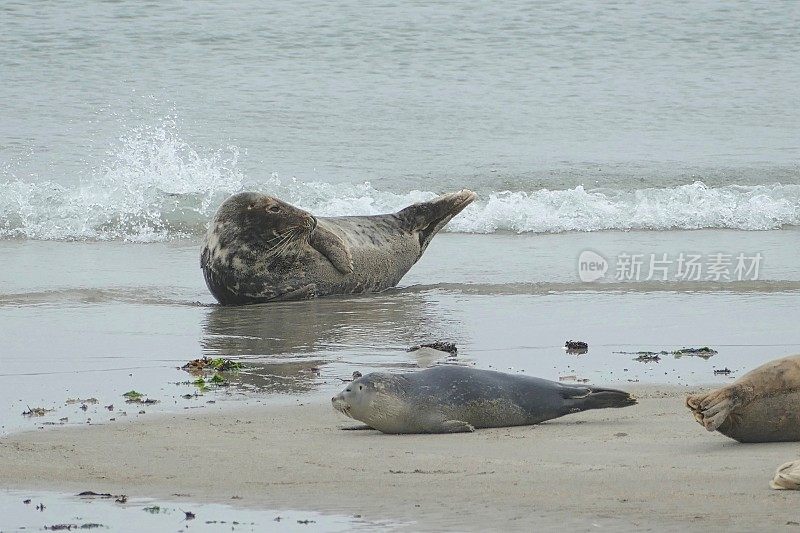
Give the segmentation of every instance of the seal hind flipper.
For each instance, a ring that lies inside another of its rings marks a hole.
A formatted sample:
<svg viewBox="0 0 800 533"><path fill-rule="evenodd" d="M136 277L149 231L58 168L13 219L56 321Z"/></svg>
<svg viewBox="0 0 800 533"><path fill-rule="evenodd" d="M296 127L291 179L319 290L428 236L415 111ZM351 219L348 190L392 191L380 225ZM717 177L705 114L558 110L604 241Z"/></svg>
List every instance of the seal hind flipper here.
<svg viewBox="0 0 800 533"><path fill-rule="evenodd" d="M419 242L421 247L420 256L434 236L455 216L475 200L477 196L474 192L466 189L456 192L443 195L429 201L414 204L396 213L397 217L402 220L409 231L418 232Z"/></svg>
<svg viewBox="0 0 800 533"><path fill-rule="evenodd" d="M444 420L441 425L441 430L435 432L446 433L475 432L475 427L468 423L464 421L460 420Z"/></svg>
<svg viewBox="0 0 800 533"><path fill-rule="evenodd" d="M777 442L800 441L800 411L797 407L800 403L800 354L770 361L748 372L732 383L710 392L690 395L686 399L686 405L692 412L695 419L709 431L715 431L740 442Z"/></svg>
<svg viewBox="0 0 800 533"><path fill-rule="evenodd" d="M316 284L309 284L296 289L289 289L283 292L277 294L273 297L268 299L268 301L279 302L279 301L298 300L311 299L316 297Z"/></svg>
<svg viewBox="0 0 800 533"><path fill-rule="evenodd" d="M576 412L594 409L613 408L620 408L634 405L638 403L636 399L628 393L620 390L594 387L574 387L564 386L562 393L562 397L566 400L572 400L571 405L569 407L569 412Z"/></svg>
<svg viewBox="0 0 800 533"><path fill-rule="evenodd" d="M337 270L343 274L351 274L353 271L353 262L350 250L346 243L337 235L328 229L318 225L311 235L308 243L316 250L329 260Z"/></svg>
<svg viewBox="0 0 800 533"><path fill-rule="evenodd" d="M716 431L725 421L734 410L741 406L743 402L739 400L734 392L735 389L732 387L714 390L711 393L694 395L687 397L686 402L687 407L692 411L696 420L710 432Z"/></svg>
<svg viewBox="0 0 800 533"><path fill-rule="evenodd" d="M347 431L374 430L372 429L375 429L368 425L363 424L361 425L356 425L341 427L340 430Z"/></svg>

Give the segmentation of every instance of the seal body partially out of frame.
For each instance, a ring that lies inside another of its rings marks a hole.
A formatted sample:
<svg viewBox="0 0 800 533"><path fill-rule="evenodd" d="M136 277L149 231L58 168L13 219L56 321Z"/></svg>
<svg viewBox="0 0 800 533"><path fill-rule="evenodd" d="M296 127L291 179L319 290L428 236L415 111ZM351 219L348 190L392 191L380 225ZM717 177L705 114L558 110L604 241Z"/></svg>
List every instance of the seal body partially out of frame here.
<svg viewBox="0 0 800 533"><path fill-rule="evenodd" d="M696 420L709 431L715 431L741 442L765 442L800 441L800 354L771 361L749 372L731 384L707 393L691 395L686 400L686 405L692 412Z"/></svg>

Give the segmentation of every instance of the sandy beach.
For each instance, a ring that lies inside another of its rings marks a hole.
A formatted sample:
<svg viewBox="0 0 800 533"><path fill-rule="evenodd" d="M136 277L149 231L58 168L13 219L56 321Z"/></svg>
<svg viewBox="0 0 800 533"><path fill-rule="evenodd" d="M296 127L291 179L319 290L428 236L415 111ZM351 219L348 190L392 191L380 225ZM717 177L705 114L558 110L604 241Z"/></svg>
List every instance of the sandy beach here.
<svg viewBox="0 0 800 533"><path fill-rule="evenodd" d="M293 406L242 409L207 415L161 415L146 421L79 428L61 428L20 433L0 440L0 482L5 489L25 488L74 492L93 490L177 500L233 503L237 506L303 509L397 521L401 529L435 531L528 530L534 527L593 530L608 526L616 530L732 531L777 530L800 521L797 493L770 490L768 483L777 465L800 455L797 443L742 445L717 434L708 434L694 422L682 403L686 388L645 387L635 390L641 404L621 410L603 410L577 414L537 426L483 430L471 434L390 436L371 431L341 431L351 423L320 400Z"/></svg>

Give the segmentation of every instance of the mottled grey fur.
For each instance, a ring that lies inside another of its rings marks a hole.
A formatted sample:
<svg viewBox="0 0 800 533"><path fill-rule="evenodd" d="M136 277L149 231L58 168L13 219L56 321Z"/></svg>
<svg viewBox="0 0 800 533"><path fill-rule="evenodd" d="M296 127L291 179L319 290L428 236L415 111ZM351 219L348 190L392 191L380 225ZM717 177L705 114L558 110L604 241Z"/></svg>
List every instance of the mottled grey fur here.
<svg viewBox="0 0 800 533"><path fill-rule="evenodd" d="M474 192L464 190L412 205L396 213L372 216L332 217L317 217L277 199L258 193L239 193L224 202L210 223L201 257L201 264L208 287L221 304L242 304L311 298L324 295L375 292L395 286L420 257L433 237L453 217L475 199Z"/></svg>
<svg viewBox="0 0 800 533"><path fill-rule="evenodd" d="M467 432L479 428L531 425L584 410L634 405L637 401L626 392L590 386L569 385L529 376L517 375L452 365L440 366L415 372L398 374L374 373L355 380L331 401L335 409L384 433L438 433Z"/></svg>

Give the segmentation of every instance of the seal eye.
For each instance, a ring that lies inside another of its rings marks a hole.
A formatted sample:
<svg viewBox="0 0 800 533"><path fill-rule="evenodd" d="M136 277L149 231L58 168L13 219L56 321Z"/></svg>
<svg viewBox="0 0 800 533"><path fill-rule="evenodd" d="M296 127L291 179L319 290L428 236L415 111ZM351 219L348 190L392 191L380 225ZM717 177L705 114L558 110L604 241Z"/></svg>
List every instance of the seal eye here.
<svg viewBox="0 0 800 533"><path fill-rule="evenodd" d="M270 206L268 209L269 212L276 213L280 211L280 207L277 205L272 205L274 206Z"/></svg>

